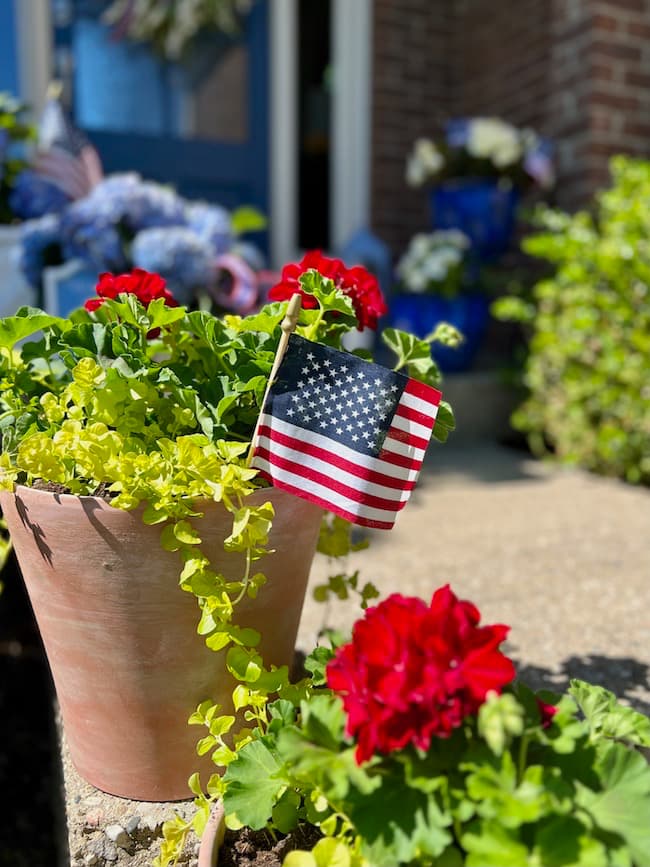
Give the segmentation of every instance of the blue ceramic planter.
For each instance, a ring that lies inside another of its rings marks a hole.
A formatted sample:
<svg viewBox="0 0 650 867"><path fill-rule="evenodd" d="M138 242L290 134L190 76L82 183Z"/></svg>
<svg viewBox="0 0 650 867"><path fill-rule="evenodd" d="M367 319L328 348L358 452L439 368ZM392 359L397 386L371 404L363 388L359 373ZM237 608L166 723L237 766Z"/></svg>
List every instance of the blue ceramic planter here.
<svg viewBox="0 0 650 867"><path fill-rule="evenodd" d="M395 296L390 299L389 317L391 326L412 333L421 338L427 337L439 322L445 321L455 326L463 333L465 340L459 347L453 349L434 343L432 347L432 354L442 370L448 372L459 372L469 369L475 357L485 332L489 318L489 301L485 296L465 294L452 299L431 295L404 294Z"/></svg>
<svg viewBox="0 0 650 867"><path fill-rule="evenodd" d="M507 249L512 235L519 195L516 187L500 185L495 179L453 179L442 183L431 190L430 197L432 224L434 229L458 228L470 238L474 254L481 260L489 260L495 258Z"/></svg>

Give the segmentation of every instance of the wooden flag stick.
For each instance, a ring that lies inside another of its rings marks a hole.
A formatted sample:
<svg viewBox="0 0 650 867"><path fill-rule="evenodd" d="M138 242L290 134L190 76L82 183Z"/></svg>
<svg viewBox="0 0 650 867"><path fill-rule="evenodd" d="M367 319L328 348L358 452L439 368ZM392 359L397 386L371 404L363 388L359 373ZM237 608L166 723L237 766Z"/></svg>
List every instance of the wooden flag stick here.
<svg viewBox="0 0 650 867"><path fill-rule="evenodd" d="M264 408L271 388L276 378L278 370L287 350L289 338L296 328L301 308L301 295L297 292L289 300L284 318L281 324L282 335L276 353L265 391L261 409L255 427L245 465L250 466Z"/></svg>

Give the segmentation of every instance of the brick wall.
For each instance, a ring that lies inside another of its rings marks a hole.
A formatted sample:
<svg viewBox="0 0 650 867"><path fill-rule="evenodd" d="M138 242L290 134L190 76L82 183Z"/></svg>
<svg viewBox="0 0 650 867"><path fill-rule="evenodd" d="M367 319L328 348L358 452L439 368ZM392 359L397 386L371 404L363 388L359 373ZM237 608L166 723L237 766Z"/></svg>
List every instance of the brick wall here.
<svg viewBox="0 0 650 867"><path fill-rule="evenodd" d="M397 252L402 249L413 233L427 225L426 201L421 191L410 190L405 181L405 161L413 142L418 136L431 135L433 129L449 116L450 73L448 60L449 32L445 3L429 0L374 0L374 44L371 178L373 230Z"/></svg>
<svg viewBox="0 0 650 867"><path fill-rule="evenodd" d="M569 210L585 203L595 190L607 183L607 158L619 152L650 156L650 0L483 0L375 0L372 206L375 231L398 253L412 233L427 226L424 192L409 190L404 181L404 160L417 134L435 135L446 117L481 114L497 115L517 125L530 125L556 142L558 178L555 201Z"/></svg>

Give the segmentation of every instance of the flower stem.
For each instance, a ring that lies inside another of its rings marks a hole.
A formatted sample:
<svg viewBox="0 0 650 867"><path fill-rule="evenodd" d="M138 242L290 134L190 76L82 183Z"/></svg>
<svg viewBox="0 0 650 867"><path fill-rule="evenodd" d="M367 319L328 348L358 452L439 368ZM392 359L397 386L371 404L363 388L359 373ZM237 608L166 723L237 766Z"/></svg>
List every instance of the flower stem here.
<svg viewBox="0 0 650 867"><path fill-rule="evenodd" d="M517 785L521 784L525 771L526 765L527 753L530 737L527 733L524 733L521 738L518 754L517 777Z"/></svg>

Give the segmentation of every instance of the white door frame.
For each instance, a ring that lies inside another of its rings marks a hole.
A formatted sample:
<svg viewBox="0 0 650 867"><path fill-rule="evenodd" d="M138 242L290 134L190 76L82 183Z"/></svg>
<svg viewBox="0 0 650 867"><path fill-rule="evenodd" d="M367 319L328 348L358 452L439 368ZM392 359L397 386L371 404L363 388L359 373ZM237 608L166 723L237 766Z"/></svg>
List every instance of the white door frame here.
<svg viewBox="0 0 650 867"><path fill-rule="evenodd" d="M332 133L330 199L330 234L333 250L338 249L356 230L369 226L370 190L370 165L372 0L332 0L332 65L334 70L332 96ZM267 0L270 4L270 225L272 266L278 267L300 255L297 243L298 195L297 146L297 4L298 0Z"/></svg>
<svg viewBox="0 0 650 867"><path fill-rule="evenodd" d="M34 120L39 118L45 104L48 87L52 76L53 39L50 3L45 0L13 0L15 12L15 20L17 47L19 95L21 100L28 104Z"/></svg>

